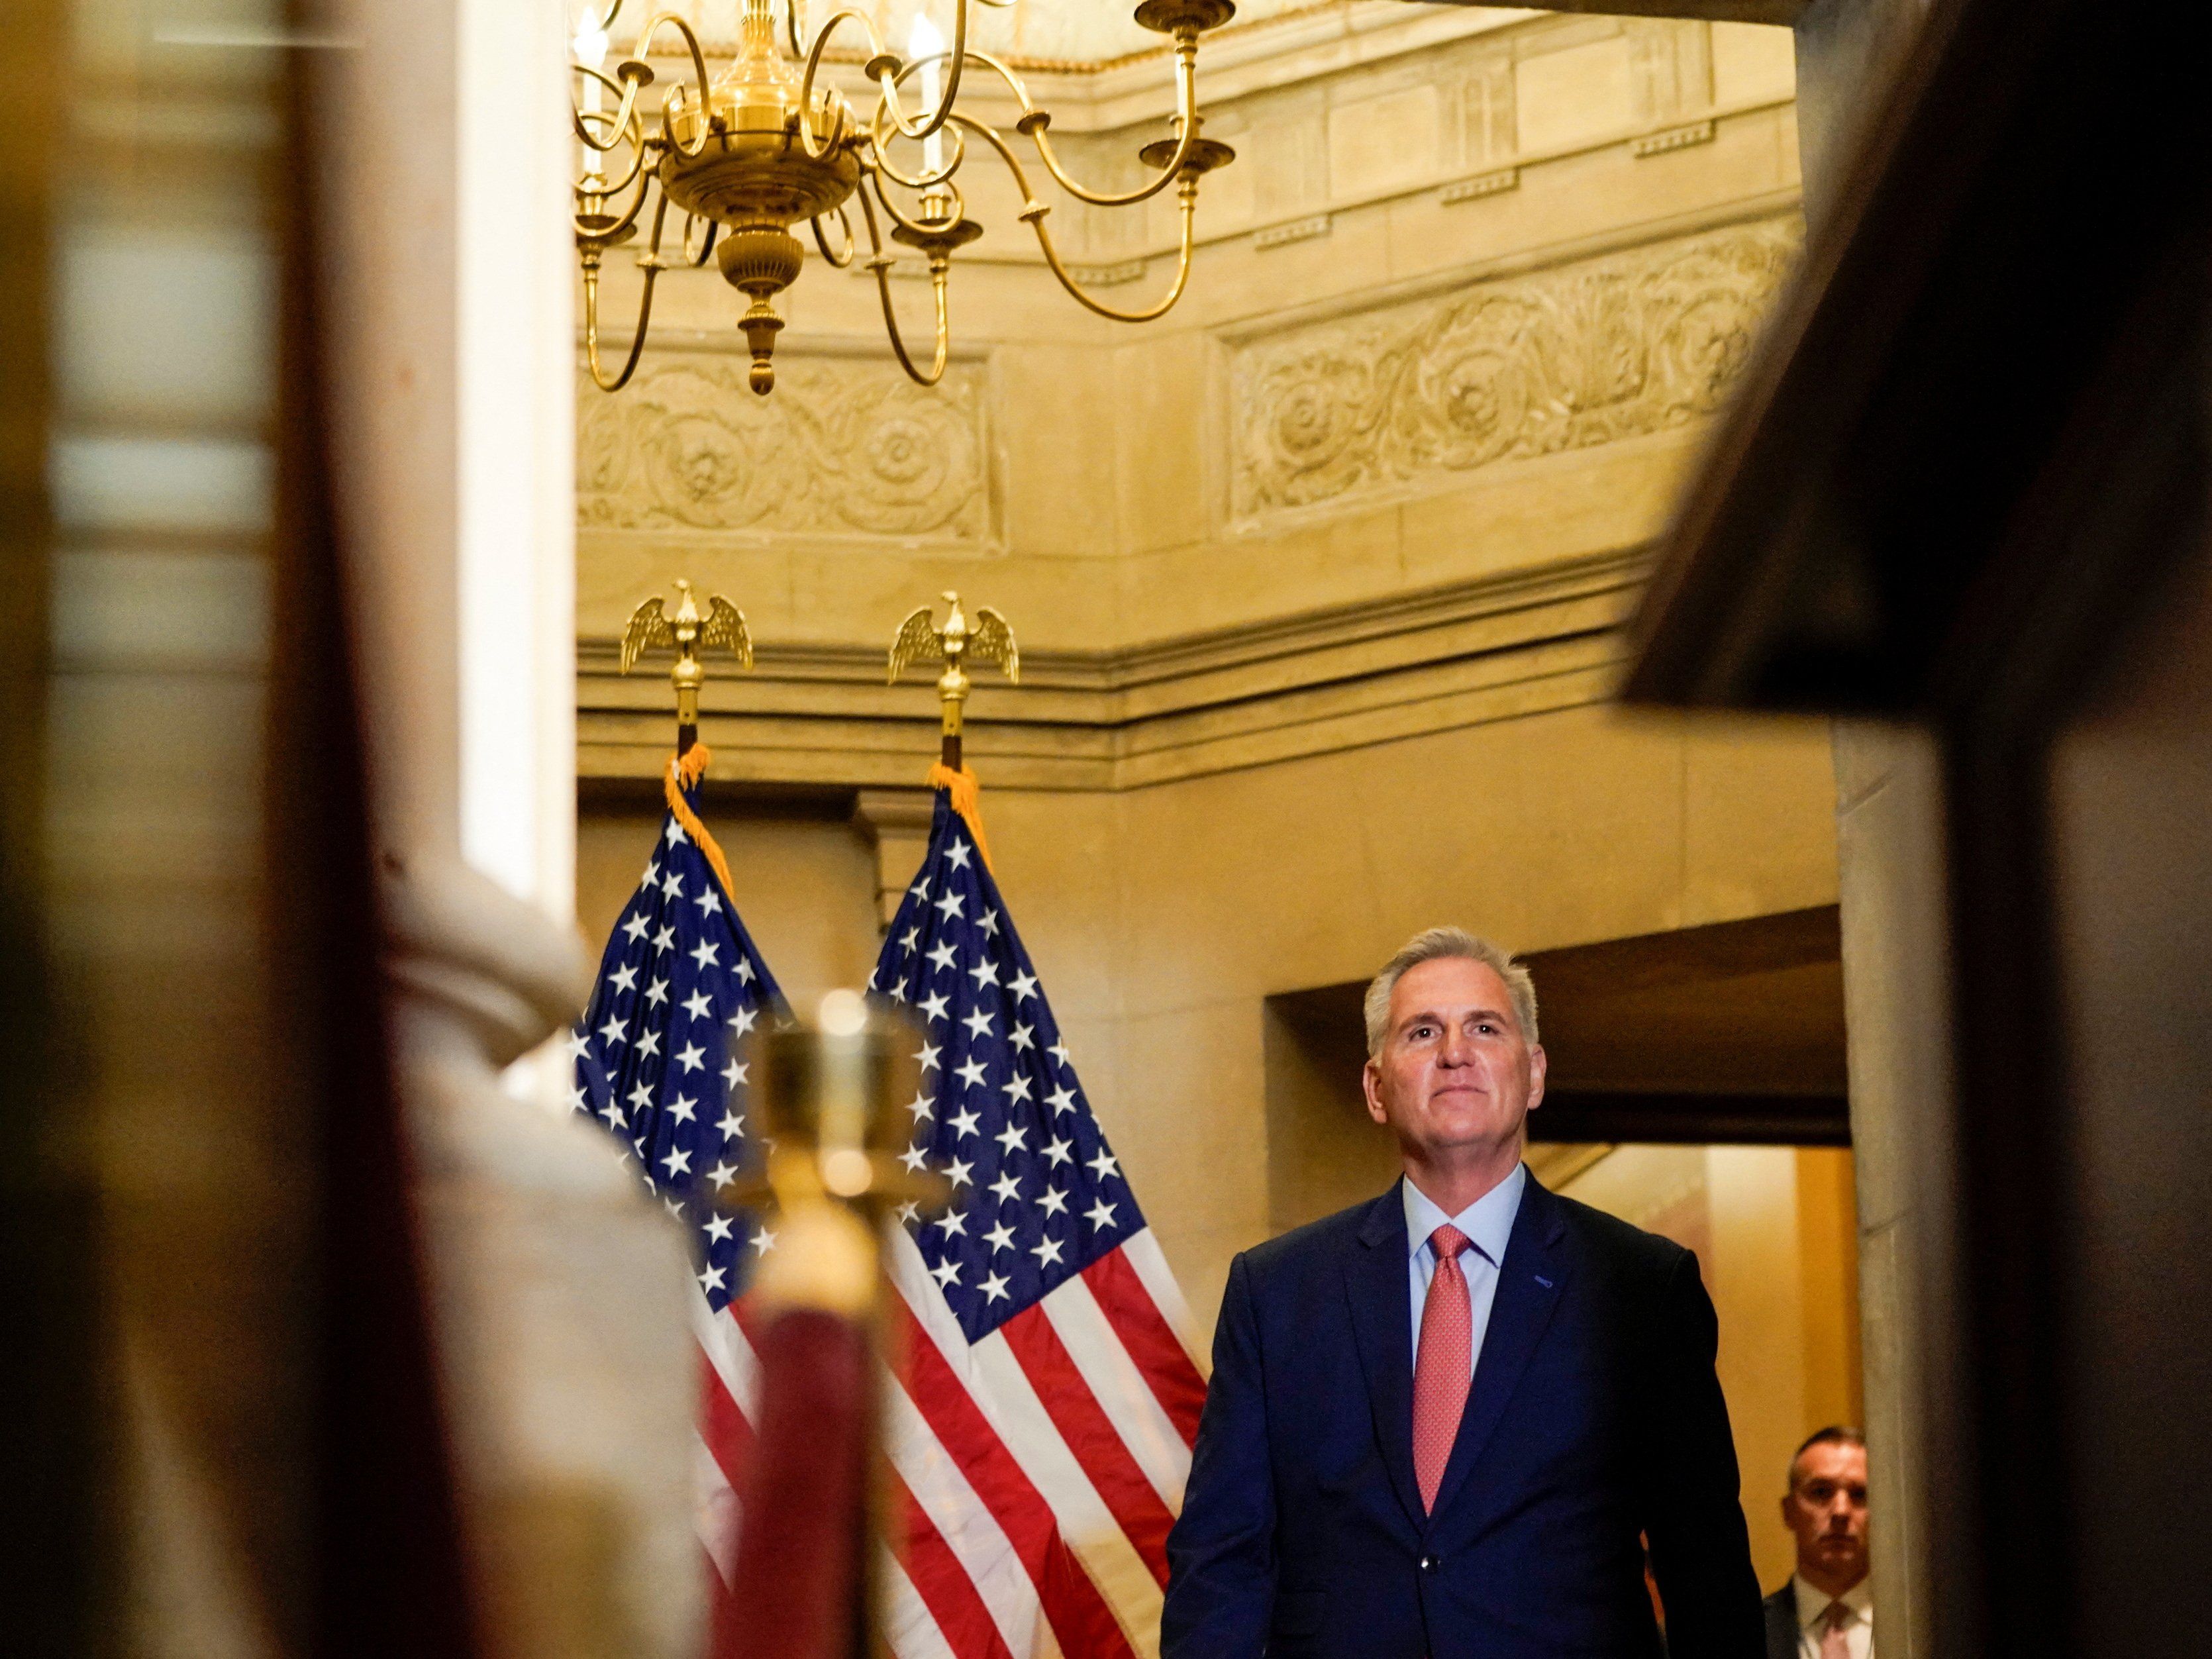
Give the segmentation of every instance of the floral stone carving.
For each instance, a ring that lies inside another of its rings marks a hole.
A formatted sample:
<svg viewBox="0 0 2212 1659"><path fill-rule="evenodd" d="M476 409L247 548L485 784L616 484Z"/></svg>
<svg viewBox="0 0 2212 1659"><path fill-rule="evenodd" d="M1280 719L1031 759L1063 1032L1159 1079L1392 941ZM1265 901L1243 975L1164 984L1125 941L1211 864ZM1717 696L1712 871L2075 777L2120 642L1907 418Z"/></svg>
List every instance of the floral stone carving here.
<svg viewBox="0 0 2212 1659"><path fill-rule="evenodd" d="M1678 425L1717 409L1746 361L1759 327L1802 240L1795 217L1686 238L1265 337L1238 350L1231 366L1233 508L1242 517L1407 487L1498 462L1589 446Z"/></svg>
<svg viewBox="0 0 2212 1659"><path fill-rule="evenodd" d="M744 360L715 352L655 354L622 393L600 393L585 380L579 392L578 522L586 528L719 531L983 540L990 532L982 376L970 365L953 364L936 389L920 388L887 366L868 359L793 358L783 363L777 396L763 400L746 388Z"/></svg>

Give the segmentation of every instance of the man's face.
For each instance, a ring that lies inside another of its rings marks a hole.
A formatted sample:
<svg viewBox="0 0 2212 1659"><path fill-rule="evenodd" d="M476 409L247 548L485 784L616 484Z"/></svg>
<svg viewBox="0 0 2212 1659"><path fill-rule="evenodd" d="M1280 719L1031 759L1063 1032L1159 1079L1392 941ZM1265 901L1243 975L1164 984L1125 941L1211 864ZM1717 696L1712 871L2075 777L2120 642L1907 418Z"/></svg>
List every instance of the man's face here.
<svg viewBox="0 0 2212 1659"><path fill-rule="evenodd" d="M1503 978L1486 963L1448 957L1420 963L1403 973L1393 989L1388 1031L1380 1054L1366 1066L1363 1080L1371 1117L1393 1127L1403 1146L1433 1158L1459 1149L1517 1144L1526 1114L1541 1100L1546 1066L1544 1052L1524 1040Z"/></svg>
<svg viewBox="0 0 2212 1659"><path fill-rule="evenodd" d="M1782 1502L1783 1519L1796 1536L1799 1570L1848 1584L1864 1576L1868 1567L1869 1520L1866 1453L1862 1446L1824 1442L1808 1448L1796 1462L1790 1492Z"/></svg>

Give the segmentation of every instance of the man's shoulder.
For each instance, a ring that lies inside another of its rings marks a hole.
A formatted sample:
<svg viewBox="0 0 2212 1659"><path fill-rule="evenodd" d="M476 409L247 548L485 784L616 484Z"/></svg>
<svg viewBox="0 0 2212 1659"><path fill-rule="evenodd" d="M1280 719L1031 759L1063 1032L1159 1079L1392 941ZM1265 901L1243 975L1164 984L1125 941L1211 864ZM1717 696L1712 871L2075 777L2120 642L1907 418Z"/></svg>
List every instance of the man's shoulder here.
<svg viewBox="0 0 2212 1659"><path fill-rule="evenodd" d="M1380 1206L1398 1201L1395 1184L1384 1194L1290 1231L1249 1249L1240 1256L1249 1273L1273 1278L1286 1271L1293 1273L1336 1258L1358 1242L1371 1220L1376 1218Z"/></svg>
<svg viewBox="0 0 2212 1659"><path fill-rule="evenodd" d="M1239 1258L1248 1275L1267 1281L1292 1276L1341 1259L1373 1228L1386 1228L1397 1218L1398 1189L1395 1184L1382 1194L1275 1237L1243 1252ZM1690 1253L1676 1243L1595 1207L1537 1186L1533 1180L1522 1202L1548 1207L1560 1226L1587 1253L1634 1278L1667 1279Z"/></svg>
<svg viewBox="0 0 2212 1659"><path fill-rule="evenodd" d="M1780 1589L1766 1596L1762 1603L1769 1659L1795 1659L1799 1650L1797 1613L1793 1583L1786 1579Z"/></svg>
<svg viewBox="0 0 2212 1659"><path fill-rule="evenodd" d="M1675 1242L1580 1201L1532 1185L1532 1192L1542 1192L1541 1202L1554 1206L1562 1225L1586 1250L1632 1273L1665 1278L1672 1274L1690 1252Z"/></svg>

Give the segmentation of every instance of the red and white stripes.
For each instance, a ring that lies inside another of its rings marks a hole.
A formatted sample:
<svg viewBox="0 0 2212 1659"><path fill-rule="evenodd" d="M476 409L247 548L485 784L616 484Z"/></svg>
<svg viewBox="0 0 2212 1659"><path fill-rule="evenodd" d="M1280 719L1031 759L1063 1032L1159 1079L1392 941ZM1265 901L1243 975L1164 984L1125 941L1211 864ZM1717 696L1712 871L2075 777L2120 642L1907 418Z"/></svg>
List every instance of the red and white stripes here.
<svg viewBox="0 0 2212 1659"><path fill-rule="evenodd" d="M753 1442L752 1419L758 1397L758 1368L752 1346L737 1319L735 1304L714 1313L695 1282L690 1297L693 1328L702 1352L699 1408L695 1425L694 1492L695 1522L700 1541L715 1571L714 1582L726 1587L734 1569L739 1506L737 1492Z"/></svg>
<svg viewBox="0 0 2212 1659"><path fill-rule="evenodd" d="M980 1342L969 1345L908 1237L895 1234L889 1263L895 1367L884 1376L884 1431L901 1550L886 1571L890 1636L899 1659L1150 1659L1157 1653L1168 1530L1180 1506L1205 1385L1188 1315L1154 1238L1145 1230ZM750 1416L758 1384L751 1346L733 1312L711 1315L699 1298L694 1317L703 1356L697 1509L702 1547L725 1571L734 1553L738 1480L750 1443Z"/></svg>

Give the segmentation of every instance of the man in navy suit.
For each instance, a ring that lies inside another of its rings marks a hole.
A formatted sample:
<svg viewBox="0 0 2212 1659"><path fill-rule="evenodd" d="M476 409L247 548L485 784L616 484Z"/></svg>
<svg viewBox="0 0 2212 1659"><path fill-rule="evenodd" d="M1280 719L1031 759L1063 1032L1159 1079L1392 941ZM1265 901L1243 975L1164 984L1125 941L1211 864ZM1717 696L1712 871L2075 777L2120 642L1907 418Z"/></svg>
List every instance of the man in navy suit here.
<svg viewBox="0 0 2212 1659"><path fill-rule="evenodd" d="M1716 1316L1689 1251L1541 1188L1522 1164L1526 1114L1541 1100L1546 1066L1529 975L1500 950L1455 928L1419 935L1378 975L1367 994L1366 1104L1398 1138L1406 1176L1384 1195L1247 1251L1233 1261L1215 1338L1213 1373L1182 1515L1170 1538L1163 1659L1763 1659L1765 1642L1725 1405L1715 1375ZM1663 1648L1644 1575L1645 1540L1667 1619Z"/></svg>

